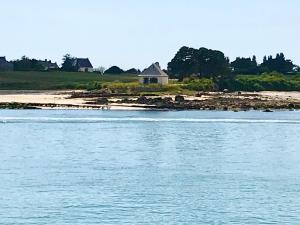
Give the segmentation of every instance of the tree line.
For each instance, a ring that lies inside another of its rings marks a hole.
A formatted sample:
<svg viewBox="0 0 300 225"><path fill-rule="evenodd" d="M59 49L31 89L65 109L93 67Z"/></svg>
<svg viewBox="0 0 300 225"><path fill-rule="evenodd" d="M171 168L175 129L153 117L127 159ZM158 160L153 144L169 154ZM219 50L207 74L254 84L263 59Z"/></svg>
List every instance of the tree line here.
<svg viewBox="0 0 300 225"><path fill-rule="evenodd" d="M290 60L285 58L284 53L278 53L274 59L273 56L265 56L262 63L258 65L256 56L246 58L242 57L237 57L234 61L230 62L229 58L221 51L204 48L196 49L188 47L182 47L168 65L168 73L174 78L181 80L192 75L204 78L211 78L216 79L219 77L247 74L261 74L275 71L284 74L288 74L298 72L300 72L300 68Z"/></svg>
<svg viewBox="0 0 300 225"><path fill-rule="evenodd" d="M271 56L265 56L261 64L257 63L257 59L256 56L250 57L237 57L234 61L230 62L229 58L221 51L204 48L197 49L184 46L177 52L172 60L168 63L168 67L166 71L171 77L181 80L192 75L201 78L211 78L216 81L230 78L235 75L252 74L260 74L274 72L285 74L291 74L296 72L300 72L299 66L295 65L290 59L286 59L283 53L278 53L275 57ZM62 60L62 66L58 68L57 64L46 60L44 61L35 59L31 59L25 56L20 59L11 61L13 64L14 70L19 71L39 71L48 69L72 72L78 71L76 67L73 63L76 58L66 53ZM124 70L117 66L113 66L108 69L101 67L95 69L96 72L108 74L139 74L142 72L138 69L134 68L128 70Z"/></svg>

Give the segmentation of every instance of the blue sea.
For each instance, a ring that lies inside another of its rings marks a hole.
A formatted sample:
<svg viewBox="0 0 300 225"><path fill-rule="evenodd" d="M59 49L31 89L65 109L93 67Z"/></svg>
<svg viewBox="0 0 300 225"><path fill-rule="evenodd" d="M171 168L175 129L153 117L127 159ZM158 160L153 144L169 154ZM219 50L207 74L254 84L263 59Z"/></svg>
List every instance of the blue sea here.
<svg viewBox="0 0 300 225"><path fill-rule="evenodd" d="M27 225L102 224L122 225L150 224L300 224L300 112L282 111L267 113L254 111L244 112L192 111L133 111L35 110L0 110L0 225L21 224Z"/></svg>

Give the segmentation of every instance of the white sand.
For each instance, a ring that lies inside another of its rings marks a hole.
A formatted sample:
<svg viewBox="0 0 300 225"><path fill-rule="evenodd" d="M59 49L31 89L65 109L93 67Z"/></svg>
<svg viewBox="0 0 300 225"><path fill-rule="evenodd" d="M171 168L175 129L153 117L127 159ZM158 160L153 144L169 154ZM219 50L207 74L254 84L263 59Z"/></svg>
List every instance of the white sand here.
<svg viewBox="0 0 300 225"><path fill-rule="evenodd" d="M70 94L66 94L66 92L44 91L46 92L18 93L14 94L13 92L7 92L3 94L0 91L0 102L2 103L7 102L7 103L11 102L24 103L28 103L49 104L68 104L81 105L85 103L86 102L82 99L66 99L71 96Z"/></svg>
<svg viewBox="0 0 300 225"><path fill-rule="evenodd" d="M83 108L90 107L90 109L104 107L104 109L115 110L145 110L145 108L142 108L141 105L131 104L110 104L108 108L106 106L86 104L87 101L91 101L91 99L77 98L70 99L71 93L75 91L0 91L0 103L12 103L12 102L28 104L32 103L41 104L54 104L58 106L54 109L79 109ZM53 109L46 106L42 109ZM67 107L64 105L72 105L72 107Z"/></svg>

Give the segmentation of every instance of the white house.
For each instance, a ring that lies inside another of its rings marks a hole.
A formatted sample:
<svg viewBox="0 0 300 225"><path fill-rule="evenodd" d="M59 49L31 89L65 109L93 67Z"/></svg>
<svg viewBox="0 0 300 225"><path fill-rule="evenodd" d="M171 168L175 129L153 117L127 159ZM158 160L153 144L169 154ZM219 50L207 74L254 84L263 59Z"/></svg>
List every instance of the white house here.
<svg viewBox="0 0 300 225"><path fill-rule="evenodd" d="M150 67L144 70L139 77L139 82L142 84L156 84L167 85L169 81L169 77L165 72L161 70L159 63L153 63Z"/></svg>

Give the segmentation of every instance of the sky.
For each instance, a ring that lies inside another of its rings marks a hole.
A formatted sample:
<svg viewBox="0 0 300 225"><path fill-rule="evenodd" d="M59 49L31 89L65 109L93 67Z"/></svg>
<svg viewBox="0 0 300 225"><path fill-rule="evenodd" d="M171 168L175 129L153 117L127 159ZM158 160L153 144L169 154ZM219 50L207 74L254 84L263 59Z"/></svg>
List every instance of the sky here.
<svg viewBox="0 0 300 225"><path fill-rule="evenodd" d="M261 61L264 55L274 55L279 52L283 52L287 58L292 59L296 64L300 65L300 0L176 0L28 0L24 1L16 0L0 0L0 18L1 24L0 47L0 56L5 56L10 60L19 58L24 55L31 58L44 59L50 59L61 64L62 57L67 53L77 57L89 57L94 67L103 66L107 68L116 65L124 69L136 68L143 69L154 62L160 62L163 68L167 68L167 63L172 59L181 46L187 46L197 48L204 47L223 51L232 61L238 56L248 57L254 55Z"/></svg>

